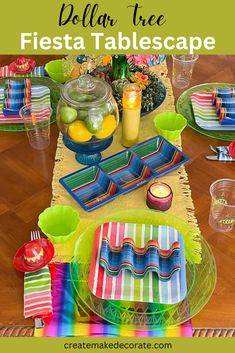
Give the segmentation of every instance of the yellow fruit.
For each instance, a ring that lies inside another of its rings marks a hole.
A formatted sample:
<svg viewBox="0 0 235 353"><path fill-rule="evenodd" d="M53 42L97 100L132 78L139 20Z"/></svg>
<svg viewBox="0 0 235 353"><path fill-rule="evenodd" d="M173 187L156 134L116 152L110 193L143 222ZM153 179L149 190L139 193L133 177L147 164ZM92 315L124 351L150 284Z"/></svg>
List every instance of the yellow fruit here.
<svg viewBox="0 0 235 353"><path fill-rule="evenodd" d="M85 125L83 121L79 121L79 120L70 124L68 128L68 134L73 141L78 142L85 142L89 141L92 137L92 135L88 130Z"/></svg>
<svg viewBox="0 0 235 353"><path fill-rule="evenodd" d="M103 139L108 137L113 134L114 130L116 129L117 123L115 119L114 115L109 115L105 117L104 117L101 130L95 134L96 137L100 139Z"/></svg>

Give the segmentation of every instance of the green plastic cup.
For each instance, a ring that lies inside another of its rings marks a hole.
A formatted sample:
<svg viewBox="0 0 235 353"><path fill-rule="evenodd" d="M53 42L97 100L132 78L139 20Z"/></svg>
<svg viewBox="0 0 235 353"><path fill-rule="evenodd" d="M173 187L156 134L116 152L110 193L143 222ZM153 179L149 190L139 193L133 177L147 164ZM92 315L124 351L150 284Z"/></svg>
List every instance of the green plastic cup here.
<svg viewBox="0 0 235 353"><path fill-rule="evenodd" d="M166 139L170 141L174 141L180 137L181 133L187 125L187 120L180 114L173 112L164 112L155 116L153 121L158 133L161 135Z"/></svg>
<svg viewBox="0 0 235 353"><path fill-rule="evenodd" d="M61 243L66 241L70 239L75 233L80 222L80 217L78 213L72 207L64 205L57 205L48 208L43 211L39 216L38 225L43 233L54 243Z"/></svg>
<svg viewBox="0 0 235 353"><path fill-rule="evenodd" d="M49 62L45 65L45 68L50 78L51 78L60 83L64 83L65 82L69 79L70 73L71 72L67 73L65 72L63 60L57 59L59 60L53 60Z"/></svg>

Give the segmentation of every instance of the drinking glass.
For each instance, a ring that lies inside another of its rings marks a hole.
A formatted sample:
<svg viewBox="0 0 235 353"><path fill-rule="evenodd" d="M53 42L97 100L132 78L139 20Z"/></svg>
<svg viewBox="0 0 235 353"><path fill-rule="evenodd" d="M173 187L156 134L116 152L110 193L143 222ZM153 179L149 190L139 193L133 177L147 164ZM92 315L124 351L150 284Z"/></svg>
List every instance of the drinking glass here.
<svg viewBox="0 0 235 353"><path fill-rule="evenodd" d="M187 88L189 85L192 77L193 69L195 63L199 57L198 55L172 55L173 60L172 79L172 80L174 87L181 89Z"/></svg>
<svg viewBox="0 0 235 353"><path fill-rule="evenodd" d="M52 112L51 107L43 104L37 103L33 103L24 106L21 108L19 114L23 118L24 124L27 134L30 145L35 149L40 150L47 148L50 142L50 119Z"/></svg>
<svg viewBox="0 0 235 353"><path fill-rule="evenodd" d="M209 223L212 228L217 231L222 232L228 232L232 231L235 220L235 180L231 179L219 179L213 183L210 187L211 200L211 204L209 216Z"/></svg>

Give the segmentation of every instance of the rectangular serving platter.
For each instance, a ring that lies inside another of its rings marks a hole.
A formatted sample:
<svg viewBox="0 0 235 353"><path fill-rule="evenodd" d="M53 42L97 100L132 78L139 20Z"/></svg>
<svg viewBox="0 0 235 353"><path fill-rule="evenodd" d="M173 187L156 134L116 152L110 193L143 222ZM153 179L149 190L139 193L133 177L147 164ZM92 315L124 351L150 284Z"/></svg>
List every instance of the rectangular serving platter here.
<svg viewBox="0 0 235 353"><path fill-rule="evenodd" d="M159 177L172 171L188 161L189 157L161 136L157 136L133 147L120 152L107 158L102 160L96 164L76 171L63 177L59 180L62 185L84 210L91 211L103 205L121 195L128 193L145 184L154 178Z"/></svg>

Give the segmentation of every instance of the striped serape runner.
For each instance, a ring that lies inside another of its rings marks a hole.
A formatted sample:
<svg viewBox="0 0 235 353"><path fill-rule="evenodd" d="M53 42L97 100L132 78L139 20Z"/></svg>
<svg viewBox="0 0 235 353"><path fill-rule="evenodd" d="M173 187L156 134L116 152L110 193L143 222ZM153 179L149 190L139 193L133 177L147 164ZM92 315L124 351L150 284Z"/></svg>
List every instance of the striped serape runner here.
<svg viewBox="0 0 235 353"><path fill-rule="evenodd" d="M38 271L32 272L26 272L24 276L24 314L25 318L32 317L37 317L44 318L50 316L52 313L52 307L51 284L51 277L50 272L48 266L46 266Z"/></svg>
<svg viewBox="0 0 235 353"><path fill-rule="evenodd" d="M38 66L33 69L30 73L22 75L20 74L16 74L13 72L9 70L9 66L7 64L6 66L0 67L0 78L11 77L44 77L45 75L45 71L44 66Z"/></svg>
<svg viewBox="0 0 235 353"><path fill-rule="evenodd" d="M157 330L137 331L133 325L132 330L128 330L122 326L113 325L105 321L93 314L86 312L81 301L77 296L77 291L75 291L73 283L70 277L70 267L69 263L57 263L50 266L52 277L52 293L53 317L47 321L44 328L35 329L34 335L38 337L45 336L51 337L60 336L102 336L119 337L117 336L133 337L137 336L141 337L167 337L192 336L192 331L191 320L181 325L173 327L163 327Z"/></svg>

